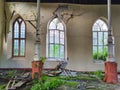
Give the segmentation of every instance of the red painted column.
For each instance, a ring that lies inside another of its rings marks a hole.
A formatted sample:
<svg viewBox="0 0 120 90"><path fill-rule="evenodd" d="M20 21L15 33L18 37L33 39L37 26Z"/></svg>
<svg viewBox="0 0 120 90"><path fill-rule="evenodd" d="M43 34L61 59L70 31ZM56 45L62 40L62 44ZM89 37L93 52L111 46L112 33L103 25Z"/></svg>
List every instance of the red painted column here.
<svg viewBox="0 0 120 90"><path fill-rule="evenodd" d="M117 69L117 63L115 62L109 62L109 61L105 63L105 78L104 79L106 83L114 83L114 84L118 82Z"/></svg>
<svg viewBox="0 0 120 90"><path fill-rule="evenodd" d="M35 74L38 74L38 78L40 78L42 76L42 72L43 64L41 61L32 61L32 79L36 78L35 77Z"/></svg>

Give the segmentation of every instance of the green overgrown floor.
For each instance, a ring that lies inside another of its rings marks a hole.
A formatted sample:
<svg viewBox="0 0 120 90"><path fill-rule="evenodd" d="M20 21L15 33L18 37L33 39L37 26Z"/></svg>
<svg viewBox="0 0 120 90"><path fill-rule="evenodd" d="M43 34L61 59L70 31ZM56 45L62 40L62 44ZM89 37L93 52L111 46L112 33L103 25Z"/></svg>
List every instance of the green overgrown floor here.
<svg viewBox="0 0 120 90"><path fill-rule="evenodd" d="M71 74L74 74L73 77L69 77L64 75L64 74L59 75L61 76L51 77L43 75L42 77L43 79L41 83L41 80L33 80L27 83L20 88L16 89L18 90L118 90L120 89L115 89L120 87L120 86L119 82L118 84L107 84L104 82L99 78L97 78L102 76L99 76L99 73L98 76L95 76L95 72L94 74L92 73L87 73L77 72L75 73L75 72ZM0 71L0 90L5 90L5 88L10 78L11 78L17 74L20 74L24 72L28 72L26 71L21 71L13 70L10 70L6 71ZM45 89L40 89L42 87ZM55 89L50 89L53 88ZM45 86L42 86L43 85ZM46 88L47 86L47 89Z"/></svg>

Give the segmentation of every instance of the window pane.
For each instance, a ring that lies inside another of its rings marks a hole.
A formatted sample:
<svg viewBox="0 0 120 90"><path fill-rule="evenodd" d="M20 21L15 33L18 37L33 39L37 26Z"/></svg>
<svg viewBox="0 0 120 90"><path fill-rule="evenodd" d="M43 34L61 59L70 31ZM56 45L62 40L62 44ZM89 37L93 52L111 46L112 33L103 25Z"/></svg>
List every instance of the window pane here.
<svg viewBox="0 0 120 90"><path fill-rule="evenodd" d="M55 55L56 59L58 57L59 59L59 52L60 46L56 44L54 46Z"/></svg>
<svg viewBox="0 0 120 90"><path fill-rule="evenodd" d="M49 29L56 29L56 26L52 21L49 26Z"/></svg>
<svg viewBox="0 0 120 90"><path fill-rule="evenodd" d="M99 60L103 60L103 46L99 46L98 49L98 58Z"/></svg>
<svg viewBox="0 0 120 90"><path fill-rule="evenodd" d="M25 50L25 40L21 40L20 43L20 56L24 56Z"/></svg>
<svg viewBox="0 0 120 90"><path fill-rule="evenodd" d="M93 31L108 31L108 29L107 25L103 20L99 19L98 19L93 26Z"/></svg>
<svg viewBox="0 0 120 90"><path fill-rule="evenodd" d="M61 22L60 21L58 18L54 18L56 19L53 19L53 23L56 25Z"/></svg>
<svg viewBox="0 0 120 90"><path fill-rule="evenodd" d="M93 46L93 58L96 59L97 59L98 52L97 51L97 46Z"/></svg>
<svg viewBox="0 0 120 90"><path fill-rule="evenodd" d="M102 27L103 23L104 22L100 19L98 19L96 23L101 27Z"/></svg>
<svg viewBox="0 0 120 90"><path fill-rule="evenodd" d="M97 46L93 46L93 53L96 53L97 51Z"/></svg>
<svg viewBox="0 0 120 90"><path fill-rule="evenodd" d="M108 47L106 45L104 48L104 58L106 61L106 57L108 56Z"/></svg>
<svg viewBox="0 0 120 90"><path fill-rule="evenodd" d="M103 45L103 40L104 42L103 37L103 32L98 32L98 45Z"/></svg>
<svg viewBox="0 0 120 90"><path fill-rule="evenodd" d="M100 31L99 28L98 24L96 22L93 26L93 31Z"/></svg>
<svg viewBox="0 0 120 90"><path fill-rule="evenodd" d="M24 22L22 22L21 27L21 35L20 33L21 38L25 38L25 26Z"/></svg>
<svg viewBox="0 0 120 90"><path fill-rule="evenodd" d="M52 30L50 30L50 43L53 43L54 41L54 31Z"/></svg>
<svg viewBox="0 0 120 90"><path fill-rule="evenodd" d="M18 40L14 40L14 54L12 55L17 56L18 56L18 51L19 45L18 44Z"/></svg>
<svg viewBox="0 0 120 90"><path fill-rule="evenodd" d="M57 25L57 29L60 30L64 30L63 24L62 23L58 23Z"/></svg>
<svg viewBox="0 0 120 90"><path fill-rule="evenodd" d="M17 20L20 22L23 20L20 18Z"/></svg>
<svg viewBox="0 0 120 90"><path fill-rule="evenodd" d="M98 46L98 51L102 53L103 53L103 46Z"/></svg>
<svg viewBox="0 0 120 90"><path fill-rule="evenodd" d="M93 45L97 45L97 32L93 32Z"/></svg>
<svg viewBox="0 0 120 90"><path fill-rule="evenodd" d="M55 31L55 43L59 43L59 31Z"/></svg>
<svg viewBox="0 0 120 90"><path fill-rule="evenodd" d="M54 45L50 44L52 45L49 45L49 57L54 57Z"/></svg>
<svg viewBox="0 0 120 90"><path fill-rule="evenodd" d="M108 41L108 32L104 32L104 45L107 45Z"/></svg>
<svg viewBox="0 0 120 90"><path fill-rule="evenodd" d="M16 21L14 25L14 38L19 38L19 25L17 21Z"/></svg>
<svg viewBox="0 0 120 90"><path fill-rule="evenodd" d="M108 31L108 27L107 27L106 23L103 22L103 27L102 25L103 31Z"/></svg>
<svg viewBox="0 0 120 90"><path fill-rule="evenodd" d="M64 46L62 44L60 47L60 58L64 59L64 54L65 54L64 50Z"/></svg>
<svg viewBox="0 0 120 90"><path fill-rule="evenodd" d="M60 32L60 44L64 44L64 32Z"/></svg>

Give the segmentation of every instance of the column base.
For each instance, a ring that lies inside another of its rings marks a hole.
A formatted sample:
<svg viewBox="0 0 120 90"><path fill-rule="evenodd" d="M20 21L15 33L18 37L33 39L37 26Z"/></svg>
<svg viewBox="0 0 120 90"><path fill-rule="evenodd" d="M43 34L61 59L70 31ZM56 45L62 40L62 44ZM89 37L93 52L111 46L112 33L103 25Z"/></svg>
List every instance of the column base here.
<svg viewBox="0 0 120 90"><path fill-rule="evenodd" d="M111 62L107 61L105 64L105 78L104 79L106 83L117 83L118 82L117 69L117 63L115 62Z"/></svg>
<svg viewBox="0 0 120 90"><path fill-rule="evenodd" d="M42 72L43 64L41 61L32 61L32 79L38 78L38 79L42 76ZM34 76L37 75L37 77Z"/></svg>

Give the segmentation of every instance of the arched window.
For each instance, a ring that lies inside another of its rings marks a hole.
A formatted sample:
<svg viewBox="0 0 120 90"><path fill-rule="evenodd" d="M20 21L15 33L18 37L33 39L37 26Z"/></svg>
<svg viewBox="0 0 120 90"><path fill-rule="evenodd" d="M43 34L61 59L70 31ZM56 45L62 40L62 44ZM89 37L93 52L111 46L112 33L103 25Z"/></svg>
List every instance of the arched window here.
<svg viewBox="0 0 120 90"><path fill-rule="evenodd" d="M92 29L93 31L93 56L94 60L101 60L105 61L108 54L108 46L107 45L108 41L107 43L108 35L108 27L106 23L101 19L98 19L94 24Z"/></svg>
<svg viewBox="0 0 120 90"><path fill-rule="evenodd" d="M12 54L13 57L18 57L25 56L25 49L26 35L26 28L25 23L21 17L18 17L13 23L13 31L12 36L13 40L12 45L13 45Z"/></svg>
<svg viewBox="0 0 120 90"><path fill-rule="evenodd" d="M47 38L47 56L49 59L58 60L64 60L65 58L65 27L62 21L57 18L55 18L49 23L48 27Z"/></svg>

